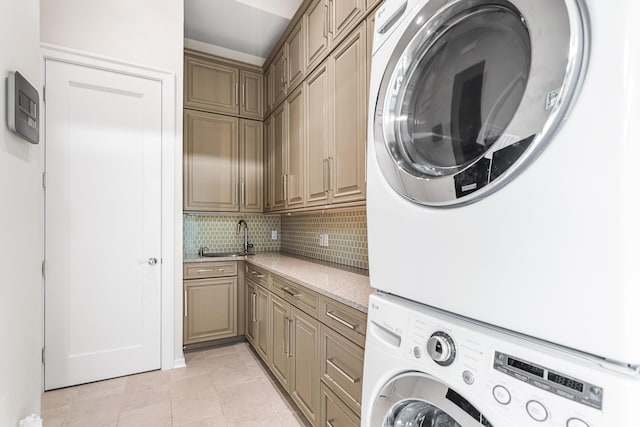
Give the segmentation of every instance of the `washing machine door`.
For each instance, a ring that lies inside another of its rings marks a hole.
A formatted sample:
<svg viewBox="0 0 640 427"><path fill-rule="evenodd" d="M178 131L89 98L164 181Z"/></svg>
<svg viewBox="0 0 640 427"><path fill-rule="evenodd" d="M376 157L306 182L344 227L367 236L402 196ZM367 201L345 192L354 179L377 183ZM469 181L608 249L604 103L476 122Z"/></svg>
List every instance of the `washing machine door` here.
<svg viewBox="0 0 640 427"><path fill-rule="evenodd" d="M577 92L586 67L586 48L585 11L578 0L430 0L417 14L398 38L387 40L395 45L383 75L375 103L373 122L374 147L379 166L388 183L404 197L421 204L433 206L450 206L473 202L499 189L527 165L551 139Z"/></svg>
<svg viewBox="0 0 640 427"><path fill-rule="evenodd" d="M382 388L375 400L371 417L371 426L392 427L457 427L492 426L488 419L477 409L462 396L452 389L427 374L415 372L408 372L395 377Z"/></svg>

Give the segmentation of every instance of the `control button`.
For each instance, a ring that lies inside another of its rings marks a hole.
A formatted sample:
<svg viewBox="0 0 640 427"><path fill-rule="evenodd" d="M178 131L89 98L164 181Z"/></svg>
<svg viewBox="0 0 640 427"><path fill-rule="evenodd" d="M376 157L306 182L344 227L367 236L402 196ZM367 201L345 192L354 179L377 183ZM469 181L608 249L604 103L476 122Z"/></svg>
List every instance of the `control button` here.
<svg viewBox="0 0 640 427"><path fill-rule="evenodd" d="M509 392L504 386L498 385L493 388L493 395L496 401L500 403L501 404L505 405L509 404L511 400L511 396Z"/></svg>
<svg viewBox="0 0 640 427"><path fill-rule="evenodd" d="M584 421L580 419L576 418L572 418L568 420L566 424L567 427L589 427L589 425Z"/></svg>
<svg viewBox="0 0 640 427"><path fill-rule="evenodd" d="M415 358L419 358L418 359L422 357L422 352L420 347L419 346L415 346L413 349L413 353Z"/></svg>
<svg viewBox="0 0 640 427"><path fill-rule="evenodd" d="M532 400L527 403L526 407L527 413L535 420L541 422L545 421L548 417L548 412L544 405L537 401Z"/></svg>
<svg viewBox="0 0 640 427"><path fill-rule="evenodd" d="M473 375L470 371L466 370L462 373L462 376L463 380L466 384L470 385L473 384L474 380L474 376Z"/></svg>
<svg viewBox="0 0 640 427"><path fill-rule="evenodd" d="M452 338L447 334L441 331L438 331L431 335L431 336L427 342L426 348L428 353L436 363L442 366L448 366L452 364L455 359L456 351L455 345Z"/></svg>

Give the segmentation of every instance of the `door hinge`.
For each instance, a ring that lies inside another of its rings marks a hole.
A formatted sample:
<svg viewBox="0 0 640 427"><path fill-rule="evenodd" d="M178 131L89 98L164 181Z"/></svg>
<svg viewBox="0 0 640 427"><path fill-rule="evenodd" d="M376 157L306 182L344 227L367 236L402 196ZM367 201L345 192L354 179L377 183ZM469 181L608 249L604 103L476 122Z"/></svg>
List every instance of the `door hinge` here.
<svg viewBox="0 0 640 427"><path fill-rule="evenodd" d="M42 275L44 279L45 276L45 267L46 263L44 259L42 262Z"/></svg>
<svg viewBox="0 0 640 427"><path fill-rule="evenodd" d="M45 349L43 346L41 354L42 361L42 364L45 364Z"/></svg>
<svg viewBox="0 0 640 427"><path fill-rule="evenodd" d="M43 189L46 189L46 172L43 172L42 175L42 185Z"/></svg>

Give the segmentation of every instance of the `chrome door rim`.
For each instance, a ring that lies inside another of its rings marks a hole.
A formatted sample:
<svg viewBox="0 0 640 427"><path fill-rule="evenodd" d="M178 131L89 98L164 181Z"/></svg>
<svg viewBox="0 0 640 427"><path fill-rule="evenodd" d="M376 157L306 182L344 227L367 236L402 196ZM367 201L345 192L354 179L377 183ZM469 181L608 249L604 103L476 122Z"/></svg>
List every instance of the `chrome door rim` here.
<svg viewBox="0 0 640 427"><path fill-rule="evenodd" d="M530 164L550 141L572 105L586 70L588 48L586 10L579 0L459 0L451 2L444 0L431 0L418 12L400 38L385 69L379 89L373 119L373 144L381 171L392 188L407 199L420 204L437 207L453 207L475 202L499 189L509 182ZM426 36L431 44L441 35L448 22L466 11L488 6L505 7L518 12L526 26L530 28L532 70L520 105L500 138L479 158L456 173L444 176L419 176L406 170L393 147L397 143L388 129L387 111L389 90L399 62L403 59L408 47L418 35ZM456 181L481 161L491 163L492 155L500 149L519 144L523 147L517 158L495 177L488 173L487 183L464 194L456 190ZM540 89L555 82L559 82L557 96L553 105L541 112L541 105L551 93ZM547 22L546 18L557 12L559 7L564 26L554 25L555 21ZM558 52L564 45L553 39L561 34L566 41L567 53ZM555 70L552 76L539 70ZM564 64L557 58L565 58Z"/></svg>

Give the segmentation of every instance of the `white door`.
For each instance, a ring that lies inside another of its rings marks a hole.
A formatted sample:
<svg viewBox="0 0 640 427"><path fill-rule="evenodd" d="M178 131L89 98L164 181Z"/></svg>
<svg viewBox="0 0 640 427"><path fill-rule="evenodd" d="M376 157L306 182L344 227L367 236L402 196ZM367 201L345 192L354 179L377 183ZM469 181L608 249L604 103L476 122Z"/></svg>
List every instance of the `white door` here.
<svg viewBox="0 0 640 427"><path fill-rule="evenodd" d="M102 70L48 60L46 64L46 107L45 298L45 386L47 390L160 368L161 282L160 268L161 238L161 86L160 82Z"/></svg>

